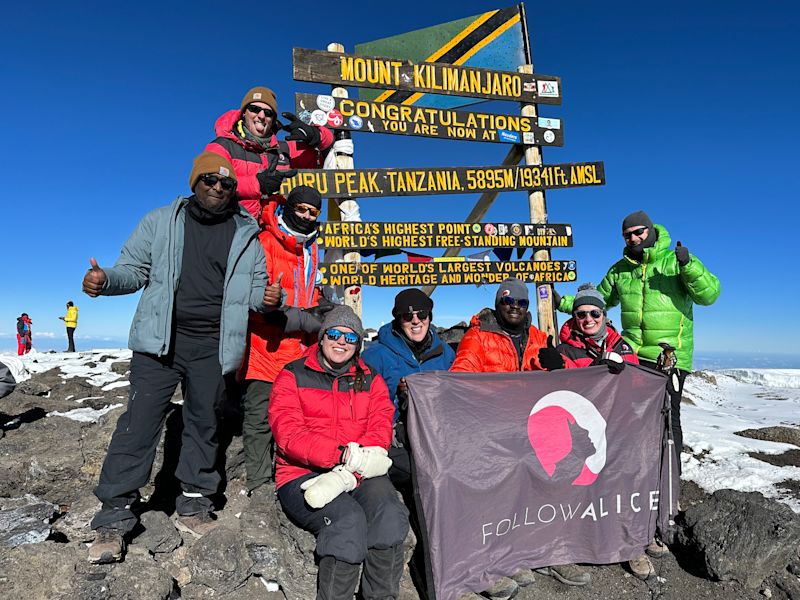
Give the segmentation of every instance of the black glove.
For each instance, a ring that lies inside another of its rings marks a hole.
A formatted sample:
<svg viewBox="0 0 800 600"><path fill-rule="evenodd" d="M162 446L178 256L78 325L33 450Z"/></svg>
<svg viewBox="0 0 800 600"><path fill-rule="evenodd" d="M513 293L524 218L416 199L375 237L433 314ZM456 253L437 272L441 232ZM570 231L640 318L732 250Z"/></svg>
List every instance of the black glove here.
<svg viewBox="0 0 800 600"><path fill-rule="evenodd" d="M607 366L610 373L615 374L621 373L624 369L626 364L622 356L615 352L605 352L599 360L594 364L601 364Z"/></svg>
<svg viewBox="0 0 800 600"><path fill-rule="evenodd" d="M282 183L284 178L290 178L295 176L297 171L293 169L292 169L282 171L278 170L263 170L257 173L256 177L259 183L261 195L269 196L278 192Z"/></svg>
<svg viewBox="0 0 800 600"><path fill-rule="evenodd" d="M538 354L538 360L541 367L546 370L550 371L565 368L565 364L563 356L554 348L552 336L548 336L547 345L539 349Z"/></svg>
<svg viewBox="0 0 800 600"><path fill-rule="evenodd" d="M675 250L675 255L679 266L684 267L690 262L690 255L688 249L684 246L678 240Z"/></svg>
<svg viewBox="0 0 800 600"><path fill-rule="evenodd" d="M326 314L339 305L332 302L320 294L320 298L317 306L305 309L305 312L312 315L321 322Z"/></svg>
<svg viewBox="0 0 800 600"><path fill-rule="evenodd" d="M281 115L290 121L287 125L283 125L283 129L290 133L286 138L287 141L298 141L303 142L310 146L315 148L319 146L321 139L319 129L313 125L305 123L299 119L293 113L285 112Z"/></svg>

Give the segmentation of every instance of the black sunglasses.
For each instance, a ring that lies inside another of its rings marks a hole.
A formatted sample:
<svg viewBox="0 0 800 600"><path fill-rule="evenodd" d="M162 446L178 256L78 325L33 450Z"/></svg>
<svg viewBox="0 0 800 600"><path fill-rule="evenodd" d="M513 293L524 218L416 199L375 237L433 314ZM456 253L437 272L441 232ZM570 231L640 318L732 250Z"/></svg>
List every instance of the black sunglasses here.
<svg viewBox="0 0 800 600"><path fill-rule="evenodd" d="M644 232L648 230L648 227L640 227L640 228L623 233L623 237L626 239L629 239L634 236L641 236Z"/></svg>
<svg viewBox="0 0 800 600"><path fill-rule="evenodd" d="M581 311L579 310L574 313L577 319L584 319L590 315L594 319L598 319L602 316L603 312L599 310Z"/></svg>
<svg viewBox="0 0 800 600"><path fill-rule="evenodd" d="M237 183L234 179L227 177L221 177L211 174L205 174L200 177L200 179L207 187L213 187L219 182L222 189L228 191L236 189Z"/></svg>
<svg viewBox="0 0 800 600"><path fill-rule="evenodd" d="M520 308L527 309L529 306L529 300L525 299L516 299L510 296L504 296L500 298L500 304L508 306L519 306Z"/></svg>
<svg viewBox="0 0 800 600"><path fill-rule="evenodd" d="M263 111L267 118L276 118L276 113L270 108L266 108L257 106L252 104L249 104L244 108L248 111L256 115Z"/></svg>
<svg viewBox="0 0 800 600"><path fill-rule="evenodd" d="M358 343L360 338L356 333L352 332L344 332L334 328L331 328L327 330L326 329L325 334L328 339L335 342L344 336L344 340L347 344L354 345Z"/></svg>
<svg viewBox="0 0 800 600"><path fill-rule="evenodd" d="M412 322L414 318L414 315L416 315L420 321L425 321L430 315L430 310L417 310L419 311L406 312L399 315L403 322Z"/></svg>

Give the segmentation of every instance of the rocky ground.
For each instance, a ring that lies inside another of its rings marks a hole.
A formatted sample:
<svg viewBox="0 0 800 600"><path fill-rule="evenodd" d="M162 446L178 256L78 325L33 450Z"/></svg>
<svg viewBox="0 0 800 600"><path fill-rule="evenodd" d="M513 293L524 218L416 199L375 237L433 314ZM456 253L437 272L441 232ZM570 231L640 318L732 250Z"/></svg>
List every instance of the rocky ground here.
<svg viewBox="0 0 800 600"><path fill-rule="evenodd" d="M94 538L87 524L99 505L92 493L113 428L127 401L127 363L116 356L94 355L89 363L96 371L112 374L101 382L78 376L69 378L58 368L36 374L0 403L0 421L4 435L0 441L0 598L100 600L111 599L149 600L219 598L311 600L315 595L314 539L285 520L271 492L250 498L245 495L242 448L237 410L229 409L224 416L225 456L219 467L225 472L226 488L218 499L220 527L198 541L179 533L172 524L176 486L174 475L180 431L180 403L176 402L166 424L167 434L159 449L151 483L142 492L141 521L122 564L90 565L86 560L86 544ZM656 562L657 577L642 583L620 565L591 567L593 582L588 588L569 588L546 576L537 575L535 583L518 594L517 598L610 599L658 598L679 600L711 598L757 599L768 598L800 600L800 517L784 505L759 495L723 490L710 496L688 481L683 484L681 526L672 554ZM783 427L741 432L748 437L790 442L800 448L800 429ZM402 581L402 600L420 598L407 569ZM800 449L764 458L797 465ZM407 557L411 556L415 542L412 534L407 541ZM116 373L118 382L108 386Z"/></svg>

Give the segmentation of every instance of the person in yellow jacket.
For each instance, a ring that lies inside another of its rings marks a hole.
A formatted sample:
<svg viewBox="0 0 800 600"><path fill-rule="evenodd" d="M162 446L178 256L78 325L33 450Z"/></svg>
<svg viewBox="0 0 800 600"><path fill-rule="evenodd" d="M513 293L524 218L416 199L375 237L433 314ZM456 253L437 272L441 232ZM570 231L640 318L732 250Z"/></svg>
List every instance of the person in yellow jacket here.
<svg viewBox="0 0 800 600"><path fill-rule="evenodd" d="M78 309L71 300L66 303L67 311L66 316L60 317L58 318L65 322L68 340L68 347L67 352L75 352L74 337L74 331L77 326L78 316Z"/></svg>

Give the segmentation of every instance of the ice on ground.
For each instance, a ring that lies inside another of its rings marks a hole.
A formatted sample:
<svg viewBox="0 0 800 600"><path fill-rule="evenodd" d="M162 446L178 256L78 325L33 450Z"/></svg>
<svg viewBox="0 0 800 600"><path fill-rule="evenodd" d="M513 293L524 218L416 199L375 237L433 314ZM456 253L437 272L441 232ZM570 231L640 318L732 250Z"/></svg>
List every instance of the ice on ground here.
<svg viewBox="0 0 800 600"><path fill-rule="evenodd" d="M66 412L61 412L55 411L47 414L48 417L58 416L81 422L97 422L100 417L117 408L123 406L123 404L114 404L105 406L101 409L81 408L74 409Z"/></svg>
<svg viewBox="0 0 800 600"><path fill-rule="evenodd" d="M693 454L682 454L683 478L695 482L708 492L728 488L746 492L755 491L788 504L795 512L800 512L800 500L792 496L781 483L787 480L800 480L800 467L788 466L775 466L749 456L748 452L762 452L768 454L780 454L797 447L789 444L757 440L735 435L737 431L772 426L798 426L800 422L800 370L737 369L715 372L704 372L686 379L685 397L691 398L695 405L682 405L682 423L684 434L684 443L692 448Z"/></svg>
<svg viewBox="0 0 800 600"><path fill-rule="evenodd" d="M103 386L119 380L122 376L112 371L111 366L113 362L128 361L132 356L132 351L125 349L96 349L84 352L66 353L57 353L53 352L41 353L34 349L29 353L20 357L7 354L0 354L0 358L10 357L21 360L25 368L30 373L20 381L30 378L30 374L42 373L55 368L60 369L60 376L65 379L76 377L85 378L93 386Z"/></svg>
<svg viewBox="0 0 800 600"><path fill-rule="evenodd" d="M108 391L122 387L130 386L130 381L124 380L126 381L116 381L108 384L102 387L102 391Z"/></svg>

